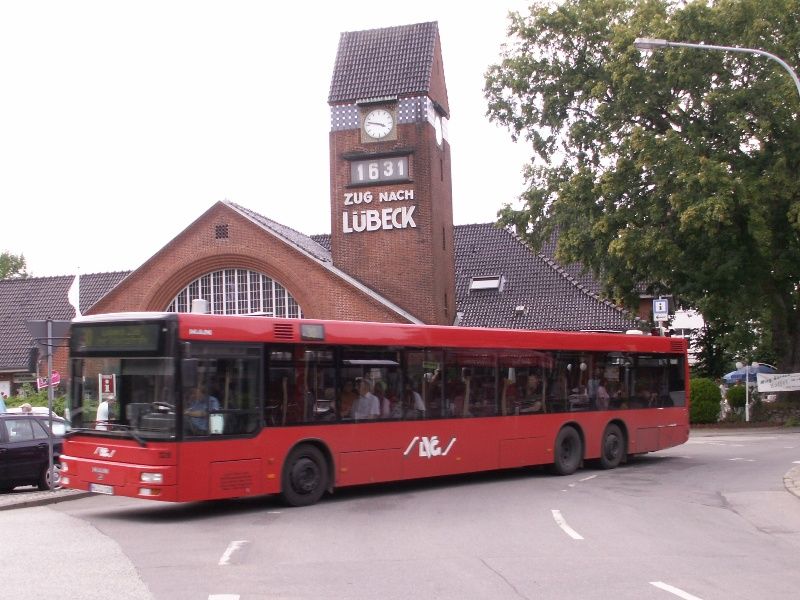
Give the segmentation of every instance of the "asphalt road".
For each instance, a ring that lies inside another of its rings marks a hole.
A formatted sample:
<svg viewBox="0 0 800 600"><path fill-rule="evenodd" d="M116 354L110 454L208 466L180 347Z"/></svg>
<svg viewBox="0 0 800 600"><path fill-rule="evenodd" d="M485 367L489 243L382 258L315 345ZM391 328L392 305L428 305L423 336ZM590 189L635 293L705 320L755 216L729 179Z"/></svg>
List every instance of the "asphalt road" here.
<svg viewBox="0 0 800 600"><path fill-rule="evenodd" d="M585 469L565 478L553 476L537 469L342 490L311 508L287 509L275 498L173 505L93 495L47 506L0 511L5 555L18 557L0 597L11 597L205 599L294 598L399 599L416 598L567 599L590 598L715 600L796 598L800 593L800 498L786 489L795 486L792 473L800 480L800 430L696 431L685 446L644 456L614 471ZM58 566L52 579L36 576L43 561Z"/></svg>

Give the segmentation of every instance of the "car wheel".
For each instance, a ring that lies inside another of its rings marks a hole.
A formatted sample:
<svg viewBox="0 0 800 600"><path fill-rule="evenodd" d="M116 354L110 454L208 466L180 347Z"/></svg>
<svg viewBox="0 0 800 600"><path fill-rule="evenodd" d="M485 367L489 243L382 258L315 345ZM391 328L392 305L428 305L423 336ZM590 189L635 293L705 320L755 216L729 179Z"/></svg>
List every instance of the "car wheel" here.
<svg viewBox="0 0 800 600"><path fill-rule="evenodd" d="M37 486L39 490L59 489L61 488L60 467L57 465L53 465L53 473L52 481L51 483L50 469L46 464L40 476Z"/></svg>

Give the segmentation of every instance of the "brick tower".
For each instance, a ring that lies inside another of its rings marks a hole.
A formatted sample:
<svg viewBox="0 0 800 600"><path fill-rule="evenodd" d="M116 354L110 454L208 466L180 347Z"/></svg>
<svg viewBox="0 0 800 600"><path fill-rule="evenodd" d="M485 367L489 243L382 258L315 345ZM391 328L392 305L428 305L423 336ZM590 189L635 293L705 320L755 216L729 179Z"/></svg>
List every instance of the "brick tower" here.
<svg viewBox="0 0 800 600"><path fill-rule="evenodd" d="M427 324L452 324L455 318L454 247L450 150L447 134L448 102L437 23L433 22L341 34L328 101L331 109L330 153L331 193L331 248L334 264Z"/></svg>

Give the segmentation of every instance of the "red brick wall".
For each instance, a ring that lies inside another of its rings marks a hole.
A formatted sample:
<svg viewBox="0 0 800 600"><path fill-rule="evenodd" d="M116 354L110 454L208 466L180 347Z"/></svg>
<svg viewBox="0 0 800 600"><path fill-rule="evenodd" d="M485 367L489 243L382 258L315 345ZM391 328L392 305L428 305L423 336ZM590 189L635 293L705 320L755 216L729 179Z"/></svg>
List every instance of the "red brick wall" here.
<svg viewBox="0 0 800 600"><path fill-rule="evenodd" d="M134 272L91 309L91 313L151 310L156 311L164 310L176 295L193 280L206 273L224 268L244 268L264 273L282 284L299 303L305 317L325 319L378 321L383 322L406 322L403 318L326 269L315 261L283 242L223 203L217 203L203 215ZM228 239L215 239L215 225L228 225Z"/></svg>
<svg viewBox="0 0 800 600"><path fill-rule="evenodd" d="M445 142L442 149L436 144L433 127L428 122L398 125L398 140L361 144L359 130L336 131L330 134L331 162L331 242L334 264L403 308L424 322L432 324L452 324L455 314L453 226L449 144ZM343 157L348 153L381 153L412 148L409 168L412 182L350 188L349 161ZM412 217L417 227L411 228L343 233L342 213L365 209L381 209L389 207L415 207ZM379 191L414 190L414 201L378 203ZM370 204L344 206L344 194L349 191L371 191L374 199Z"/></svg>

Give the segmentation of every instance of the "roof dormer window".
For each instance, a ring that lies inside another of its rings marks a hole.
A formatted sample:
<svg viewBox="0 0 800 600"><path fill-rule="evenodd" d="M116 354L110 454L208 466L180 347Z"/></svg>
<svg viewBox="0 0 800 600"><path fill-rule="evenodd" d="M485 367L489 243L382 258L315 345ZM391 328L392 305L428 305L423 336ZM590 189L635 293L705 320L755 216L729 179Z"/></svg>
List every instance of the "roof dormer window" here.
<svg viewBox="0 0 800 600"><path fill-rule="evenodd" d="M484 276L482 277L473 277L470 282L470 292L481 290L496 290L500 293L502 291L505 283L505 278L502 276Z"/></svg>

